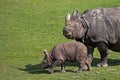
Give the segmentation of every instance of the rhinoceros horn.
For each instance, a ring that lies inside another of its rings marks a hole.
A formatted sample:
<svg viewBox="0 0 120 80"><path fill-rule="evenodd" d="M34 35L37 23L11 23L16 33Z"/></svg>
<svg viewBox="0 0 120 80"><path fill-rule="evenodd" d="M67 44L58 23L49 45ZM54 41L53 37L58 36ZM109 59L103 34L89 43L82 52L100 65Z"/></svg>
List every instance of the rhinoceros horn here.
<svg viewBox="0 0 120 80"><path fill-rule="evenodd" d="M48 52L45 48L44 51L43 51L46 56L49 57L49 56Z"/></svg>
<svg viewBox="0 0 120 80"><path fill-rule="evenodd" d="M67 13L65 19L67 22L70 21L70 13Z"/></svg>
<svg viewBox="0 0 120 80"><path fill-rule="evenodd" d="M74 10L72 14L74 18L75 17L78 15L78 10Z"/></svg>

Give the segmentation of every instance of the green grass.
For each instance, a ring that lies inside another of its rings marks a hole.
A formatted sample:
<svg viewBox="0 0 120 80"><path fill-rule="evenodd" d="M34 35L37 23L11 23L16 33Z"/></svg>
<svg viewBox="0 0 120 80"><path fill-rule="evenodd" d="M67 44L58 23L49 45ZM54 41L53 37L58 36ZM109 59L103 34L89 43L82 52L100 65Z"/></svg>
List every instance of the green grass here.
<svg viewBox="0 0 120 80"><path fill-rule="evenodd" d="M38 68L40 63L44 56L42 52L45 48L49 50L56 44L59 43L63 42L72 41L65 38L61 33L62 29L64 26L64 18L67 12L71 13L74 9L78 9L81 14L85 9L89 9L99 7L107 7L120 6L120 0L0 0L0 80L75 80L119 80L120 70L120 54L115 52L109 51L109 60L108 58L109 67L103 68L99 68L95 66L99 61L99 53L96 49L94 53L94 58L95 58L92 64L94 70L90 71L84 71L80 74L75 72L78 68L76 64L74 63L70 63L66 65L66 68L67 72L65 73L60 73L60 67L56 67L55 73L53 74L48 74L48 70L41 70Z"/></svg>

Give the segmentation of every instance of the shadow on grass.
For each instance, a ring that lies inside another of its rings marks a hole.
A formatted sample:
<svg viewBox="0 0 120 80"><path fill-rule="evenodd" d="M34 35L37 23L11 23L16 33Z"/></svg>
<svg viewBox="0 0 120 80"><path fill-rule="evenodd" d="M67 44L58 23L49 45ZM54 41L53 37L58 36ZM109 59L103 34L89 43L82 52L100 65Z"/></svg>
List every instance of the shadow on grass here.
<svg viewBox="0 0 120 80"><path fill-rule="evenodd" d="M48 70L46 70L40 69L39 65L41 64L31 65L33 64L29 64L24 66L26 67L24 69L20 68L17 69L24 71L25 71L32 74L43 74L44 73L49 74Z"/></svg>
<svg viewBox="0 0 120 80"><path fill-rule="evenodd" d="M41 64L31 65L33 64L29 64L24 66L26 67L24 69L22 68L17 68L20 70L33 74L45 74L43 73L47 74L50 74L48 70L49 69L40 69L39 65ZM76 63L71 63L67 62L65 66L74 66L78 63L74 62ZM74 72L75 74L75 71L71 70L66 70L66 72ZM55 74L56 72L60 73L60 69L58 70L54 70Z"/></svg>
<svg viewBox="0 0 120 80"><path fill-rule="evenodd" d="M32 74L45 74L43 73L47 74L51 74L48 72L48 69L42 70L44 69L40 69L39 65L41 64L31 65L33 64L29 64L24 66L26 67L24 69L20 68L17 69L24 71L25 71ZM120 60L118 59L108 59L108 65L111 66L115 66L120 65ZM71 66L78 67L78 63L76 62L68 62L64 65L67 66ZM95 66L99 63L100 59L98 58L94 58L92 64L92 66ZM75 71L71 70L67 70L66 68L66 72L71 72L75 73ZM58 72L60 73L60 70L56 70L54 71L55 73Z"/></svg>
<svg viewBox="0 0 120 80"><path fill-rule="evenodd" d="M108 59L108 66L115 66L120 65L120 59ZM92 66L96 66L100 61L100 58L94 58L92 64Z"/></svg>

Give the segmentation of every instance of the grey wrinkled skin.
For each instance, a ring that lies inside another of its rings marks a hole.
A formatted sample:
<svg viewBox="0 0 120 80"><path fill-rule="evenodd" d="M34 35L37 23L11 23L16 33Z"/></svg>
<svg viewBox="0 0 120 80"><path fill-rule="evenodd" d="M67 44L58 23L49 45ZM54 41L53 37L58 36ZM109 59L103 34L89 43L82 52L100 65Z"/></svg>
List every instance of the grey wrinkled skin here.
<svg viewBox="0 0 120 80"><path fill-rule="evenodd" d="M54 67L55 69L56 65L61 65L61 72L65 72L65 62L67 61L71 62L76 61L79 63L79 67L78 72L82 72L82 71L84 68L84 66L88 66L87 67L90 72L91 68L91 65L89 61L88 62L87 53L87 49L85 45L79 42L68 42L66 43L62 43L58 44L52 48L50 52L47 52L47 50L44 51L45 56L43 60L40 65L40 68L44 69L49 68L49 72L52 73L54 72Z"/></svg>
<svg viewBox="0 0 120 80"><path fill-rule="evenodd" d="M120 47L119 49L120 41L120 11L120 7L116 7L112 8L98 8L84 11L83 13L79 15L77 10L74 10L71 16L69 13L68 13L65 18L65 27L63 29L63 34L66 38L71 39L75 39L75 40L83 43L87 46L88 52L89 61L92 62L94 49L96 46L98 50L99 50L101 58L101 60L99 64L96 65L99 67L105 67L109 64L107 64L108 53L108 49L110 49L117 52L120 52Z"/></svg>

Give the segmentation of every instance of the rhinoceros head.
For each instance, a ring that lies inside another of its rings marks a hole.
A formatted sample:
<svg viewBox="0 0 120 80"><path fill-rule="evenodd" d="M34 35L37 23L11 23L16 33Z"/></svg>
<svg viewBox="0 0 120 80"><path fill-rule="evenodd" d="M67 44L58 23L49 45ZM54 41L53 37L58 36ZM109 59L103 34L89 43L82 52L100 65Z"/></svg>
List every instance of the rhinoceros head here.
<svg viewBox="0 0 120 80"><path fill-rule="evenodd" d="M42 69L45 69L49 67L51 64L51 59L49 54L47 50L46 49L42 52L44 52L45 56L40 65L41 70Z"/></svg>
<svg viewBox="0 0 120 80"><path fill-rule="evenodd" d="M71 39L78 39L82 38L84 34L83 33L83 28L82 24L80 20L81 19L79 15L78 16L78 11L76 10L74 10L72 14L72 16L70 16L70 13L67 14L65 18L65 27L63 29L63 34L66 38Z"/></svg>

